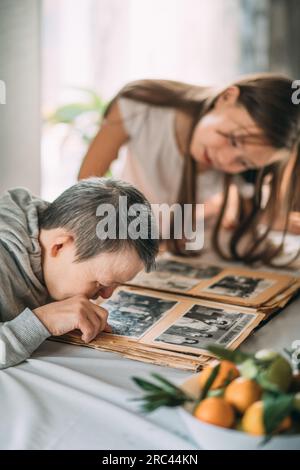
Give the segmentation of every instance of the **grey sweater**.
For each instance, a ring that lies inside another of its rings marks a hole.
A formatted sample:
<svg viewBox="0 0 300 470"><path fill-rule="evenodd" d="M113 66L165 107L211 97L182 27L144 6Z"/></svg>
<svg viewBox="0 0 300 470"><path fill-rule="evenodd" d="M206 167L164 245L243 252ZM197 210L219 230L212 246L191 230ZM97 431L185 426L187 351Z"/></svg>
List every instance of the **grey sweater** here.
<svg viewBox="0 0 300 470"><path fill-rule="evenodd" d="M8 191L0 198L0 369L15 365L29 357L32 353L50 334L46 328L31 310L50 301L44 282L41 261L41 248L38 240L39 230L38 211L46 207L47 203L32 195L26 189L19 188Z"/></svg>

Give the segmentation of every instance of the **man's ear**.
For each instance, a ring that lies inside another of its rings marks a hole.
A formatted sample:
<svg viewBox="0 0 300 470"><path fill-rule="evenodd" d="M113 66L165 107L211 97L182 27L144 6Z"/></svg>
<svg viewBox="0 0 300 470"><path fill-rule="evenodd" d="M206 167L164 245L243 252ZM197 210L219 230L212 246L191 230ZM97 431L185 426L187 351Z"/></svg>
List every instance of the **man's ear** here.
<svg viewBox="0 0 300 470"><path fill-rule="evenodd" d="M64 235L59 235L54 238L51 245L50 253L52 257L55 257L59 255L64 248L69 247L74 244L74 237L70 234L66 234Z"/></svg>
<svg viewBox="0 0 300 470"><path fill-rule="evenodd" d="M229 106L231 106L236 105L240 94L240 90L239 87L235 86L230 86L220 94L216 100L215 105L215 109L220 109Z"/></svg>

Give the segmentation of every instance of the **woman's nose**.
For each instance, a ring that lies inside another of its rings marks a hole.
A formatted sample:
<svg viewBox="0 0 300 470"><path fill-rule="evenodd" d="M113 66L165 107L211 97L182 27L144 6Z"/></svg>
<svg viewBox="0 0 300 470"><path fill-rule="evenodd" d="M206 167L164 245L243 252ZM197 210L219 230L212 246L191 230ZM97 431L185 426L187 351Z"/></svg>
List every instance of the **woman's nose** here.
<svg viewBox="0 0 300 470"><path fill-rule="evenodd" d="M237 162L240 155L240 149L236 148L230 148L229 152L228 153L228 163L232 164L230 165L235 165Z"/></svg>
<svg viewBox="0 0 300 470"><path fill-rule="evenodd" d="M225 172L233 166L236 159L235 152L234 154L234 149L224 148L218 152L215 156L214 162L216 165L216 167L222 171L226 171Z"/></svg>
<svg viewBox="0 0 300 470"><path fill-rule="evenodd" d="M239 166L240 150L238 149L228 149L227 153L226 151L226 156L224 160L224 164L225 170L233 170Z"/></svg>

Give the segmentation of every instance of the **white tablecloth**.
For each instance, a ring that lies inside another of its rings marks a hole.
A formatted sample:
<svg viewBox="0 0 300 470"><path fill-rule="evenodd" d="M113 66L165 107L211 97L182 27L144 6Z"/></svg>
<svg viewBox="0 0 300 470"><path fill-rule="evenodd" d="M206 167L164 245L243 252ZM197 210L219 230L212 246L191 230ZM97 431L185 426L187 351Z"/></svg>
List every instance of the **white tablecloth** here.
<svg viewBox="0 0 300 470"><path fill-rule="evenodd" d="M0 429L0 449L185 449L196 449L176 409L161 409L149 415L140 414L137 403L129 400L141 394L132 380L132 375L149 378L151 372L157 372L178 383L183 381L190 373L167 368L155 366L125 359L116 354L98 351L87 348L46 341L28 361L15 367L0 371L0 404L1 408ZM273 319L247 339L242 348L247 351L254 351L260 348L271 347L280 350L284 347L289 347L294 340L300 340L300 298L298 297Z"/></svg>
<svg viewBox="0 0 300 470"><path fill-rule="evenodd" d="M1 408L0 431L0 449L7 449L192 449L197 447L192 443L176 409L161 409L149 415L144 415L139 412L137 403L128 399L138 396L140 392L131 379L133 375L149 378L151 372L158 372L180 384L190 373L167 368L150 365L122 358L116 354L98 351L87 348L46 341L28 361L15 367L0 371L0 404ZM297 299L267 324L251 336L243 345L243 350L251 351L264 347L272 347L279 349L290 345L293 340L300 340L300 299Z"/></svg>
<svg viewBox="0 0 300 470"><path fill-rule="evenodd" d="M187 441L176 410L163 409L146 416L139 412L137 403L129 400L141 394L131 379L135 375L148 378L151 372L159 372L173 380L181 382L188 374L180 371L163 368L121 358L117 354L102 352L87 348L46 341L28 361L15 367L0 371L0 404L1 408L0 431L0 449L185 449L194 448L193 444Z"/></svg>

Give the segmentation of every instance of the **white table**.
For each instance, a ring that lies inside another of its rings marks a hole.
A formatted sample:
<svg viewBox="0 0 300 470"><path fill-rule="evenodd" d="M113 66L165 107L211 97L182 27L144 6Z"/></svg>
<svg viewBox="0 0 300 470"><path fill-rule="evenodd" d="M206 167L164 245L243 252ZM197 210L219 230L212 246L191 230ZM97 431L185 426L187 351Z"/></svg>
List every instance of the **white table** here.
<svg viewBox="0 0 300 470"><path fill-rule="evenodd" d="M178 384L183 381L190 373L125 359L116 354L54 342L46 341L28 361L15 367L0 371L0 404L1 408L0 431L0 449L174 449L196 449L175 409L161 409L149 415L143 415L139 412L137 403L128 400L140 395L140 391L132 381L132 375L149 378L151 372L158 372ZM241 348L246 351L254 351L258 349L268 347L280 350L284 347L289 347L294 340L300 340L300 296L246 341Z"/></svg>
<svg viewBox="0 0 300 470"><path fill-rule="evenodd" d="M1 408L0 431L0 449L187 449L195 447L187 439L176 411L167 409L157 411L151 415L145 416L138 412L138 404L128 399L138 396L140 392L131 379L133 375L148 377L151 372L159 372L180 383L188 374L183 372L124 359L114 353L102 352L87 348L46 341L28 361L15 367L0 371L0 403Z"/></svg>
<svg viewBox="0 0 300 470"><path fill-rule="evenodd" d="M190 373L124 359L116 354L98 351L87 348L46 341L27 362L15 367L0 371L0 404L1 408L0 431L0 449L191 449L195 448L176 410L172 409L161 409L149 415L143 415L139 412L137 403L128 400L137 396L140 392L130 378L135 375L148 378L151 372L158 372L178 383L184 380ZM248 351L253 351L259 348L268 347L279 349L290 345L293 340L300 340L300 297L267 324L247 339L242 349Z"/></svg>

